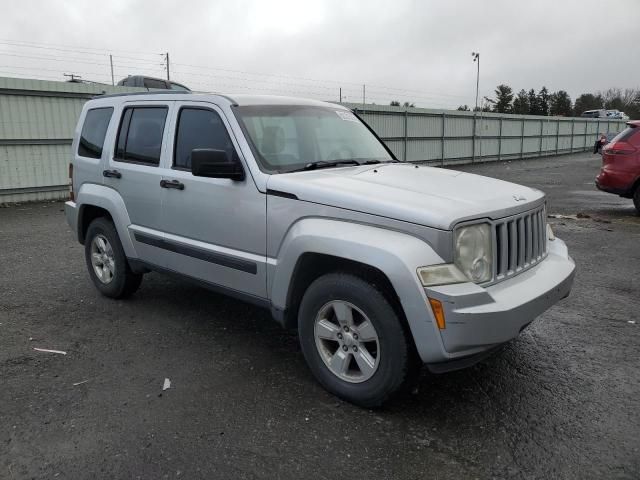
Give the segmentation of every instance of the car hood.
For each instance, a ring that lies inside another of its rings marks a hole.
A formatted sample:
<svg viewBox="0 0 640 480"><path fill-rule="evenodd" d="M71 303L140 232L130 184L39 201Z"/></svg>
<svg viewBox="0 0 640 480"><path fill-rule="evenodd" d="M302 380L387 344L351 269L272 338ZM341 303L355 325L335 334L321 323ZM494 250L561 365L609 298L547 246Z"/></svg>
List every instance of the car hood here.
<svg viewBox="0 0 640 480"><path fill-rule="evenodd" d="M531 188L487 177L452 170L401 163L390 163L377 165L331 168L275 175L269 177L267 189L295 195L300 200L382 216L449 231L457 222L479 218L497 219L531 209L544 202L544 193Z"/></svg>

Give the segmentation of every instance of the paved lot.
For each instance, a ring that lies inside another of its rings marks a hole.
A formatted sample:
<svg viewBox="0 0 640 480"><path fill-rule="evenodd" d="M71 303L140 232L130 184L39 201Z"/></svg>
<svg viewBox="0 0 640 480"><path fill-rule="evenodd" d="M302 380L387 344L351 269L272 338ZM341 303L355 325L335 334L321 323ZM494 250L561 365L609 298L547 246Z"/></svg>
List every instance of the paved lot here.
<svg viewBox="0 0 640 480"><path fill-rule="evenodd" d="M316 384L306 368L294 334L282 331L260 310L154 273L147 276L140 291L130 301L112 301L101 297L90 284L83 261L82 247L73 241L59 203L21 205L0 211L0 478L67 478L376 479L380 478L435 479L501 478L636 479L640 477L640 224L629 201L595 191L592 181L599 167L598 157L585 154L546 159L460 167L468 171L519 182L545 190L550 196L549 213L585 213L592 218L551 220L557 235L566 240L579 268L573 295L549 311L501 353L468 370L437 376L423 373L418 392L376 412L360 409L335 399ZM67 356L35 352L33 346L68 351ZM161 392L164 377L171 378L172 389Z"/></svg>

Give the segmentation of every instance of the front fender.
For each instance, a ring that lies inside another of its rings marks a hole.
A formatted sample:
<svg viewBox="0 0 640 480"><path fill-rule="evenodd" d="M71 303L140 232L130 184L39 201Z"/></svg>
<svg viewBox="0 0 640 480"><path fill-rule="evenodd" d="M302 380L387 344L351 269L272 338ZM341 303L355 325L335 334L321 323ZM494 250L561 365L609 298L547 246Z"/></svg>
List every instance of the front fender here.
<svg viewBox="0 0 640 480"><path fill-rule="evenodd" d="M281 310L286 308L288 291L298 259L305 253L313 253L324 254L356 261L378 269L386 275L399 298L420 356L424 362L441 360L444 352L441 339L423 288L415 270L421 266L444 263L429 244L416 237L396 231L368 225L323 218L306 218L295 223L288 231L281 245L274 267L271 271L271 302L274 307Z"/></svg>
<svg viewBox="0 0 640 480"><path fill-rule="evenodd" d="M80 188L76 196L76 202L79 208L78 215L78 219L82 219L83 208L88 205L99 207L108 211L112 218L124 249L126 256L130 258L138 258L127 228L131 223L124 201L117 191L107 186L91 183L84 183ZM78 228L80 228L80 222L78 222Z"/></svg>

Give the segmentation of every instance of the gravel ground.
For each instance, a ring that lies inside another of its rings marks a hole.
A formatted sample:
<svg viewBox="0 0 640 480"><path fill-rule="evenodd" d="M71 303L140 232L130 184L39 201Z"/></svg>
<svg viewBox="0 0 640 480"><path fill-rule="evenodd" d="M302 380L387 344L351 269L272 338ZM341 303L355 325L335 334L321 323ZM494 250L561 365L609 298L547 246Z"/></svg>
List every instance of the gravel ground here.
<svg viewBox="0 0 640 480"><path fill-rule="evenodd" d="M337 400L316 384L305 365L294 333L280 330L264 311L156 273L147 275L139 292L129 301L113 301L100 296L90 282L83 261L82 247L75 242L64 220L61 203L25 204L0 210L0 478L145 478L298 479L353 478L452 479L493 478L640 479L640 282L640 221L630 201L596 191L592 181L600 165L597 156L581 155L466 166L459 169L534 186L549 193L549 214L587 214L589 218L550 219L557 235L566 241L579 268L573 294L547 312L502 352L469 369L442 375L421 374L418 392L373 412ZM33 351L33 347L66 350L67 355ZM163 379L171 378L171 389L162 392Z"/></svg>

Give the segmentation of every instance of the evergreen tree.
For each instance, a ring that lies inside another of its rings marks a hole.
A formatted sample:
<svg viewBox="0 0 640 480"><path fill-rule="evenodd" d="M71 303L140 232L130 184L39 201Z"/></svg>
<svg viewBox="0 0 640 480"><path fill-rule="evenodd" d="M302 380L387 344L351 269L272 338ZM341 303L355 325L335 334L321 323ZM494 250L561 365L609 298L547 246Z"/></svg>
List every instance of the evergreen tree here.
<svg viewBox="0 0 640 480"><path fill-rule="evenodd" d="M572 112L571 99L567 92L563 90L559 90L561 91L556 92L551 95L549 100L550 106L550 114L556 116L571 116Z"/></svg>
<svg viewBox="0 0 640 480"><path fill-rule="evenodd" d="M538 115L545 115L545 116L549 115L549 105L550 97L548 89L544 85L538 95L538 105L539 111Z"/></svg>
<svg viewBox="0 0 640 480"><path fill-rule="evenodd" d="M513 113L518 114L522 114L524 115L529 114L529 101L527 93L523 88L518 93L516 97L513 102Z"/></svg>
<svg viewBox="0 0 640 480"><path fill-rule="evenodd" d="M539 99L534 89L531 89L527 94L529 106L529 115L541 115L541 110L539 104Z"/></svg>
<svg viewBox="0 0 640 480"><path fill-rule="evenodd" d="M512 88L504 84L502 84L497 86L495 93L496 98L493 102L493 111L499 113L510 113L512 110L513 93Z"/></svg>
<svg viewBox="0 0 640 480"><path fill-rule="evenodd" d="M390 102L390 106L399 106L401 105L399 101L395 100L394 100Z"/></svg>

